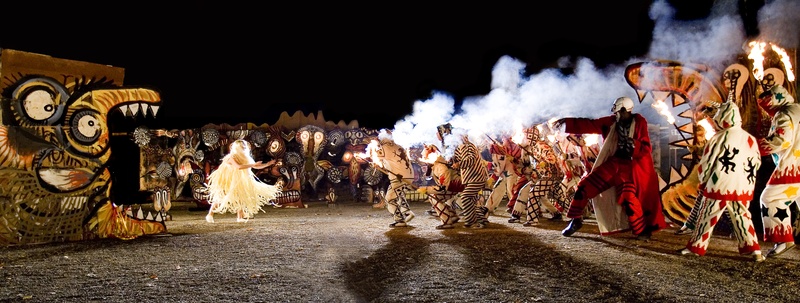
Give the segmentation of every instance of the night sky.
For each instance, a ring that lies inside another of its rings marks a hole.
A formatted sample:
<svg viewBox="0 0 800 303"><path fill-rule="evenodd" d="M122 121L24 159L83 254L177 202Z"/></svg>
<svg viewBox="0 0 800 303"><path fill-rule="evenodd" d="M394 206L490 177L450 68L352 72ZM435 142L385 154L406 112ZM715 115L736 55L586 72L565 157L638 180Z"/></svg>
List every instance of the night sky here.
<svg viewBox="0 0 800 303"><path fill-rule="evenodd" d="M319 6L282 4L210 6L194 4L190 7L131 6L127 9L83 10L67 7L45 11L28 9L5 20L0 47L44 54L61 58L125 67L125 85L154 88L160 92L164 103L158 117L147 122L156 126L179 128L199 127L208 123L274 123L282 112L323 113L327 120L359 121L360 127L389 128L411 112L414 102L429 98L434 91L450 93L458 105L464 97L485 95L489 92L493 66L503 56L511 56L527 64L524 71L530 75L551 67L569 75L571 68L559 65L560 58L590 58L598 68L621 63L634 56L644 56L649 51L654 23L648 14L653 1L625 0L621 1L567 1L535 2L541 6L496 3L452 6L437 4L382 3L368 6L341 3ZM668 1L676 10L675 19L693 20L708 17L713 1Z"/></svg>

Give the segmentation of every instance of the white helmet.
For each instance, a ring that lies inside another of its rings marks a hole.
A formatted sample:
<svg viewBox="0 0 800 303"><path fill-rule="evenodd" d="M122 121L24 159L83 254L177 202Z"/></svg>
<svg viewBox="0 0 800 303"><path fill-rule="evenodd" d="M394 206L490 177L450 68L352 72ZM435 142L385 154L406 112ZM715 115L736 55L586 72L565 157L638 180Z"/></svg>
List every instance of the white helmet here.
<svg viewBox="0 0 800 303"><path fill-rule="evenodd" d="M631 112L633 108L634 104L632 100L628 97L621 97L616 99L613 105L612 109L612 113L616 113L622 109L623 108L627 109L626 110L626 111Z"/></svg>

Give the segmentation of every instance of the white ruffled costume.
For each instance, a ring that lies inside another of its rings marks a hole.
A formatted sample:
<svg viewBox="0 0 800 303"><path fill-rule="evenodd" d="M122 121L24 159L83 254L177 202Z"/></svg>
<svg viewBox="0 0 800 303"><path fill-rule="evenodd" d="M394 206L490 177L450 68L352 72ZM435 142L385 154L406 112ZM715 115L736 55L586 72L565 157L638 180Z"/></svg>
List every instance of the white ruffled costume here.
<svg viewBox="0 0 800 303"><path fill-rule="evenodd" d="M233 161L241 165L251 165L255 162L246 149L237 146L236 141L232 146L232 151L224 157L219 167L209 175L207 185L210 203L218 203L216 207L212 206L213 213L224 213L228 212L235 213L241 209L244 213L244 218L252 218L265 205L270 203L280 191L281 187L261 182L255 175L251 168L238 168L228 161Z"/></svg>

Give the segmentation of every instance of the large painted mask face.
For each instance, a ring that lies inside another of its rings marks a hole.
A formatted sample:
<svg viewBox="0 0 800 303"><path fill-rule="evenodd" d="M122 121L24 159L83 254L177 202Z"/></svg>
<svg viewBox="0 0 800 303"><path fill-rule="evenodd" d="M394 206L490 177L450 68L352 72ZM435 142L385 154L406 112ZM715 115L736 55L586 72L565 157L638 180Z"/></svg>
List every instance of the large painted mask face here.
<svg viewBox="0 0 800 303"><path fill-rule="evenodd" d="M296 136L296 140L301 146L300 153L307 159L317 159L321 153L327 141L326 138L325 131L320 127L312 125L307 125L298 129Z"/></svg>
<svg viewBox="0 0 800 303"><path fill-rule="evenodd" d="M265 148L268 155L274 159L282 159L287 151L287 141L285 137L289 135L285 135L281 128L273 126L267 130Z"/></svg>

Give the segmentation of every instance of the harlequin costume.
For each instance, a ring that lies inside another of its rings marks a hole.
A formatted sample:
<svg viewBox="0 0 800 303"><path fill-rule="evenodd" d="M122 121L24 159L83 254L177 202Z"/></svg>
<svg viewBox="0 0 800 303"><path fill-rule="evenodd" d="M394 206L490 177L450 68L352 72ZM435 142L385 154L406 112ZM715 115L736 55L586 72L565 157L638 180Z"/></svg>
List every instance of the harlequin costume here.
<svg viewBox="0 0 800 303"><path fill-rule="evenodd" d="M566 208L566 187L562 182L564 178L564 173L558 163L558 159L551 145L540 139L532 142L533 151L537 160L535 177L530 178L529 192L528 199L524 201L527 220L523 226L534 226L539 224L539 219L542 213L541 209L543 205L553 214L553 218L561 220L561 210ZM548 197L550 199L542 199Z"/></svg>
<svg viewBox="0 0 800 303"><path fill-rule="evenodd" d="M707 141L698 164L699 189L701 193L695 227L685 249L680 252L686 254L693 253L700 256L705 255L715 226L726 210L732 222L734 236L738 243L738 250L740 254L754 255L756 261L763 261L757 235L755 231L751 214L748 208L750 202L753 198L756 181L756 174L761 163L761 158L755 137L742 129L742 119L737 105L731 101L722 104L713 118L718 130L712 138Z"/></svg>

